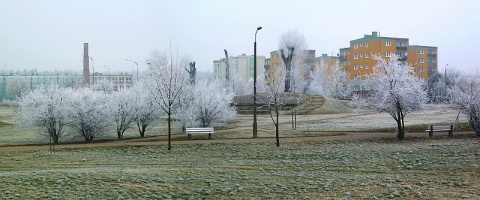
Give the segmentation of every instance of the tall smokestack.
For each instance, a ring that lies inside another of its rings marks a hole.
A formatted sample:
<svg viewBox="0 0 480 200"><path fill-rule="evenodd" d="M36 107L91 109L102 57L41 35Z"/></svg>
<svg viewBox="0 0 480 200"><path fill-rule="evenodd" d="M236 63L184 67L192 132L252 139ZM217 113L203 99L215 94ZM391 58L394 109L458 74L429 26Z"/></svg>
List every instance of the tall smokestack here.
<svg viewBox="0 0 480 200"><path fill-rule="evenodd" d="M83 64L83 68L84 84L89 85L90 83L89 66L89 62L88 47L88 43L84 43L84 51Z"/></svg>

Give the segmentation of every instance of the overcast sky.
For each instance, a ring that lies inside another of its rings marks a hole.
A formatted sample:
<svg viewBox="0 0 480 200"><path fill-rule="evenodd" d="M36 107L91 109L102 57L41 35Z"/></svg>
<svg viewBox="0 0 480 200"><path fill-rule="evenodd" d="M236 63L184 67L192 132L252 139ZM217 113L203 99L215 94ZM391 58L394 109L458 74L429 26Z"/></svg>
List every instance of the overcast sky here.
<svg viewBox="0 0 480 200"><path fill-rule="evenodd" d="M249 0L194 0L128 0L0 0L0 70L4 66L6 70L27 69L49 70L60 69L82 70L83 43L89 43L89 54L93 58L96 71L107 71L103 65L107 65L112 71L136 70L135 65L125 59L137 61L141 70L146 68L145 60L153 50L168 52L171 40L173 51L188 56L197 63L197 68L201 71L213 71L213 60L224 57L223 49L227 49L232 57L243 53L253 55L253 46L255 30L259 26L264 27L257 34L257 54L269 57L269 52L277 49L280 34L294 28L305 36L308 48L316 50L317 57L323 53L336 55L340 48L349 46L349 41L360 38L374 31L380 32L381 36L410 38L410 44L438 46L439 70L443 70L445 66L458 68L464 71L474 71L480 68L480 1L426 0L379 1L367 0L358 1L282 0L263 1Z"/></svg>

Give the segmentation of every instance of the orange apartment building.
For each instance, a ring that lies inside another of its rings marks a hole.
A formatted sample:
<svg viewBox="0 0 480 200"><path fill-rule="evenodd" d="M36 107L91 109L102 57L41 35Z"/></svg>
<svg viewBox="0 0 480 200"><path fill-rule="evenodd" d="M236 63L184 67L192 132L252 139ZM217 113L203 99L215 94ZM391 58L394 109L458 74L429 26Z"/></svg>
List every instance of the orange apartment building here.
<svg viewBox="0 0 480 200"><path fill-rule="evenodd" d="M407 38L381 37L377 32L372 32L372 35L366 35L362 38L350 41L350 47L340 49L340 65L345 67L345 68L350 74L351 91L370 90L362 85L363 76L373 72L372 68L376 65L376 61L371 58L374 55L378 54L385 58L388 58L395 53L401 60L406 62L413 67L415 72L418 77L426 82L430 77L436 73L438 69L437 62L437 47L413 45L409 45L409 39Z"/></svg>

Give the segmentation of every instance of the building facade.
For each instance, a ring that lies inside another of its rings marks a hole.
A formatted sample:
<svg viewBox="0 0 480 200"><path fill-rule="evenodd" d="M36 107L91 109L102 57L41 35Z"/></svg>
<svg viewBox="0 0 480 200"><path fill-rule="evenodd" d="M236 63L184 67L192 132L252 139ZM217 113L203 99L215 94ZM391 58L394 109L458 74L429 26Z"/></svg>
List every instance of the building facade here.
<svg viewBox="0 0 480 200"><path fill-rule="evenodd" d="M437 47L410 45L408 38L382 37L376 32L372 32L372 35L366 35L362 38L350 41L350 47L340 49L340 65L345 66L345 69L350 73L351 87L352 91L366 90L370 89L362 85L363 80L365 75L371 74L376 63L376 61L371 58L374 55L379 55L387 59L392 55L396 54L398 58L413 67L418 77L426 82L434 74L438 71L437 60Z"/></svg>
<svg viewBox="0 0 480 200"><path fill-rule="evenodd" d="M236 57L229 57L229 66L230 64L229 74L230 80L233 80L235 76L239 76L245 82L249 81L249 80L254 78L254 55L247 55L243 54ZM214 75L215 79L224 82L226 79L226 58L221 59L213 61L214 69ZM257 56L257 71L256 69L257 76L265 76L265 72L266 58L265 56Z"/></svg>
<svg viewBox="0 0 480 200"><path fill-rule="evenodd" d="M45 85L57 84L62 87L84 87L85 78L83 74L71 73L44 73L46 74L38 73L3 73L0 77L0 100L11 100L14 98L7 95L7 87L10 82L15 76L19 76L24 78L30 85L30 89L33 90ZM106 75L100 73L96 73L89 76L90 82L90 86L96 90L115 91L121 90L132 87L132 76L125 73Z"/></svg>

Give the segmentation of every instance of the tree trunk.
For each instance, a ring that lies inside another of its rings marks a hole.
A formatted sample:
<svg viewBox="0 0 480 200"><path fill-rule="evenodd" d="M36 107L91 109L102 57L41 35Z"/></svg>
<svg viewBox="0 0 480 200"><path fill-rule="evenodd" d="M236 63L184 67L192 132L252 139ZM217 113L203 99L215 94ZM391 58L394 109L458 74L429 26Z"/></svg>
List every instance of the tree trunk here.
<svg viewBox="0 0 480 200"><path fill-rule="evenodd" d="M142 139L145 135L146 126L142 125L139 123L137 123L137 125L140 135L140 136Z"/></svg>
<svg viewBox="0 0 480 200"><path fill-rule="evenodd" d="M290 85L291 67L290 70L287 66L286 68L286 72L285 83L285 87L284 92L290 92Z"/></svg>
<svg viewBox="0 0 480 200"><path fill-rule="evenodd" d="M59 144L59 138L58 134L54 134L52 135L54 142L54 144Z"/></svg>
<svg viewBox="0 0 480 200"><path fill-rule="evenodd" d="M124 138L123 137L123 133L122 135L121 131L117 131L117 133L118 139Z"/></svg>
<svg viewBox="0 0 480 200"><path fill-rule="evenodd" d="M402 140L404 139L405 135L405 133L403 123L403 118L400 113L401 112L398 112L397 117L397 126L398 132L397 139Z"/></svg>
<svg viewBox="0 0 480 200"><path fill-rule="evenodd" d="M278 147L280 146L279 141L279 132L278 127L279 123L278 119L279 120L278 108L276 108L276 125L275 123L276 131L276 146Z"/></svg>
<svg viewBox="0 0 480 200"><path fill-rule="evenodd" d="M168 150L171 150L171 108L169 105L168 110Z"/></svg>

